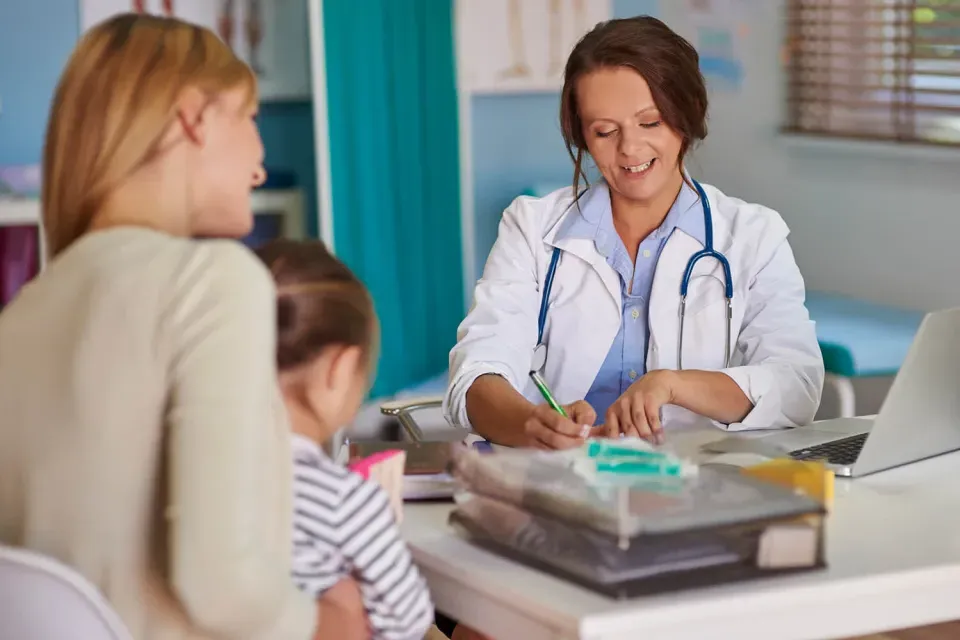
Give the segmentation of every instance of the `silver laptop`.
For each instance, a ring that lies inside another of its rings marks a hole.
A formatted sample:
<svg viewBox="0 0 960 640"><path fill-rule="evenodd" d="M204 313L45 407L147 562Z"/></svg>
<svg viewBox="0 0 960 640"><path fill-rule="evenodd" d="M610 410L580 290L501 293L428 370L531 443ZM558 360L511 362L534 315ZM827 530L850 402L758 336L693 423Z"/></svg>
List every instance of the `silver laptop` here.
<svg viewBox="0 0 960 640"><path fill-rule="evenodd" d="M879 412L874 418L843 418L817 422L807 426L752 439L742 439L738 445L729 437L706 448L715 452L751 451L765 455L784 455L803 460L821 459L839 476L858 477L960 449L960 308L929 313L925 317Z"/></svg>

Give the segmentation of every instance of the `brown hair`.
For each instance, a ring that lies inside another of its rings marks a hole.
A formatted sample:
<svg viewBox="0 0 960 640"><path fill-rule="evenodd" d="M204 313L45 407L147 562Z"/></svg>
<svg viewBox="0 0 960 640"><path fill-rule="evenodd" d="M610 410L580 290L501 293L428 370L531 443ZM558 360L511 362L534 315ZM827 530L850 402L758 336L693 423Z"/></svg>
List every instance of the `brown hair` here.
<svg viewBox="0 0 960 640"><path fill-rule="evenodd" d="M176 116L176 105L184 88L198 88L212 97L239 86L248 89L250 102L256 101L256 78L250 69L210 30L172 18L124 13L105 21L86 32L74 50L61 77L53 99L46 133L43 163L42 214L50 256L57 255L86 232L94 215L115 187L158 153L161 139Z"/></svg>
<svg viewBox="0 0 960 640"><path fill-rule="evenodd" d="M371 370L375 357L378 337L375 311L368 291L361 281L319 241L300 241L281 239L267 242L255 251L273 275L277 288L277 362L280 372L287 371L308 363L320 354L325 347L336 344L360 347L367 356Z"/></svg>
<svg viewBox="0 0 960 640"><path fill-rule="evenodd" d="M664 122L683 138L678 161L681 167L684 158L693 143L704 139L707 134L706 122L708 102L706 87L699 66L699 57L694 47L660 20L646 15L631 18L611 20L599 24L579 41L568 58L561 96L560 115L561 131L569 154L574 163L573 190L577 195L580 177L588 181L582 165L587 146L578 109L576 92L579 78L602 68L628 67L640 74L648 84L654 100Z"/></svg>

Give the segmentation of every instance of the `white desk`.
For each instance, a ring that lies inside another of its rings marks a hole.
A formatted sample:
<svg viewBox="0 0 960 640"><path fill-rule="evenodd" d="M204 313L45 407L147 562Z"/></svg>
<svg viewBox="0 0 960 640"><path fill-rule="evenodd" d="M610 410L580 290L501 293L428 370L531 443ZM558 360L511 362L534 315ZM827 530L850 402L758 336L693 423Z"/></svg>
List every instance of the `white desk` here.
<svg viewBox="0 0 960 640"><path fill-rule="evenodd" d="M701 640L717 638L744 640L805 640L835 638L960 619L960 462L960 452L855 480L838 480L835 506L827 524L827 570L805 574L617 602L482 550L458 536L445 524L450 504L406 504L403 530L414 556L429 583L437 609L495 638L534 640L583 638L593 640L652 638L659 640Z"/></svg>

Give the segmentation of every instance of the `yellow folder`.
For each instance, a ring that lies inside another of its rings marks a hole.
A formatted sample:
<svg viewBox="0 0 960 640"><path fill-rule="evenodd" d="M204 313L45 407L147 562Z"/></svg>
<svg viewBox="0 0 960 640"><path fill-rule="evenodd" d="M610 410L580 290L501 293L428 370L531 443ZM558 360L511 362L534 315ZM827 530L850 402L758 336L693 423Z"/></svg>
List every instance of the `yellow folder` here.
<svg viewBox="0 0 960 640"><path fill-rule="evenodd" d="M780 458L743 468L742 472L752 477L800 491L812 498L822 503L827 511L831 510L834 497L834 473L825 467L822 463L810 461L801 461L784 458Z"/></svg>

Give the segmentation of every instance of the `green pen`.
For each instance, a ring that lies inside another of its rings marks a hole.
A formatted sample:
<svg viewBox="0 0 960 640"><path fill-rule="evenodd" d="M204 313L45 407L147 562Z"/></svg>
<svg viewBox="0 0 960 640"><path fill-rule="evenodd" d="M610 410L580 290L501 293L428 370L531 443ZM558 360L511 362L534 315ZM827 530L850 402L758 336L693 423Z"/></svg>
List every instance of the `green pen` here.
<svg viewBox="0 0 960 640"><path fill-rule="evenodd" d="M553 409L566 418L568 417L564 409L557 403L545 382L538 372L532 370L529 375L546 401Z"/></svg>

